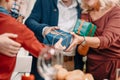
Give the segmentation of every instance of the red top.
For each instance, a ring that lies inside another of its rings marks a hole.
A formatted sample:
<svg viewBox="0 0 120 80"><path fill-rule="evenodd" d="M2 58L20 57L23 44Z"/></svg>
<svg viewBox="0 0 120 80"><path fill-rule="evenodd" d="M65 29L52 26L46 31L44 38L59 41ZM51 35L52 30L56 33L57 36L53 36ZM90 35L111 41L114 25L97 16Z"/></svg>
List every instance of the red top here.
<svg viewBox="0 0 120 80"><path fill-rule="evenodd" d="M97 24L97 29L95 35L96 36L100 39L100 44L99 48L96 49L90 48L89 52L88 52L86 68L88 73L92 73L92 76L93 74L95 80L101 80L105 79L112 80L116 80L116 72L117 68L120 68L120 7L115 7L113 8L108 12L100 18L94 21L92 21L96 26Z"/></svg>
<svg viewBox="0 0 120 80"><path fill-rule="evenodd" d="M8 15L1 13L0 14L0 34L7 33L13 33L18 34L18 38L17 38L14 40L20 43L21 43L22 47L23 47L27 50L33 55L36 57L38 57L40 52L43 47L44 49L44 45L39 42L35 37L32 31L31 31L24 25L16 21L17 20ZM16 60L16 57L8 57L4 55L0 54L0 62L1 60L0 65L0 80L10 80L11 75L14 69Z"/></svg>
<svg viewBox="0 0 120 80"><path fill-rule="evenodd" d="M113 9L108 12L100 18L95 21L91 21L96 25L97 25L97 29L95 35L96 36L100 39L100 45L99 49L92 49L89 51L88 58L96 60L106 60L120 58L120 7L114 7Z"/></svg>

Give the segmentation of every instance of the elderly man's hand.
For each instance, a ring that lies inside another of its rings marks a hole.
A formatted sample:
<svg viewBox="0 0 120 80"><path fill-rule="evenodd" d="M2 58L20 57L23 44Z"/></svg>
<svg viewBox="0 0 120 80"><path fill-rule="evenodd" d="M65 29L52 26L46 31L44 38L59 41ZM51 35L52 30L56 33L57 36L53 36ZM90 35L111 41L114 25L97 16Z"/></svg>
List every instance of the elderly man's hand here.
<svg viewBox="0 0 120 80"><path fill-rule="evenodd" d="M58 28L60 27L54 26L52 27L45 27L44 34L45 35L46 35L50 32L56 30L60 29Z"/></svg>
<svg viewBox="0 0 120 80"><path fill-rule="evenodd" d="M62 46L62 44L63 38L59 38L61 39L57 42L56 43L54 46L56 49L62 50L66 49L66 46Z"/></svg>

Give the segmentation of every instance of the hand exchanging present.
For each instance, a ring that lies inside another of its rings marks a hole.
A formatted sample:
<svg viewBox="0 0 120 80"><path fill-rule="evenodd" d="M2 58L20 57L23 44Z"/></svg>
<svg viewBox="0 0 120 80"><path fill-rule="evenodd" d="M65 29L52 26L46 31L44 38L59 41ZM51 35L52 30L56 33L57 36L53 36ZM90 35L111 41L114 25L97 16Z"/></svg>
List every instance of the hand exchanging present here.
<svg viewBox="0 0 120 80"><path fill-rule="evenodd" d="M79 44L84 41L84 37L79 36L77 35L73 32L71 32L71 34L73 37L72 43L70 45L66 50L67 51L71 51L73 48L74 47L78 45Z"/></svg>
<svg viewBox="0 0 120 80"><path fill-rule="evenodd" d="M52 26L54 27L45 27L44 33L43 34L44 36L48 34L50 32L54 30L56 30L60 28L56 26Z"/></svg>
<svg viewBox="0 0 120 80"><path fill-rule="evenodd" d="M59 38L61 39L57 42L56 43L54 46L56 49L62 50L66 49L66 46L62 46L62 44L63 38Z"/></svg>

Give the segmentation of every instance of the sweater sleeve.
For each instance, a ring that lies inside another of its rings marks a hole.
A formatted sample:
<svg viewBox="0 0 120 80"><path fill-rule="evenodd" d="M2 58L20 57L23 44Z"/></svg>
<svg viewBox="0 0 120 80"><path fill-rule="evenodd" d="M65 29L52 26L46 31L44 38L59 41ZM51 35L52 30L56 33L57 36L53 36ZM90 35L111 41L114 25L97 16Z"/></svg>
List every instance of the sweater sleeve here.
<svg viewBox="0 0 120 80"><path fill-rule="evenodd" d="M120 41L120 31L119 33L120 29L120 9L115 11L109 16L109 18L108 22L107 22L103 32L102 35L103 36L98 36L98 37L100 40L100 46L99 47L100 49L109 48L109 47L117 44L118 40Z"/></svg>
<svg viewBox="0 0 120 80"><path fill-rule="evenodd" d="M45 45L44 45L37 40L33 32L29 29L23 24L17 21L16 20L16 19L12 17L9 15L8 15L1 13L0 16L0 21L1 25L0 29L1 27L0 33L2 34L3 33L7 33L5 32L9 33L13 33L18 35L18 37L16 38L11 38L14 40L20 43L22 47L23 47L30 52L33 56L38 57L42 49L45 48Z"/></svg>
<svg viewBox="0 0 120 80"><path fill-rule="evenodd" d="M24 36L22 40L23 40L23 45L21 45L33 55L33 56L38 57L41 51L45 46L37 40L33 32L26 27L25 27L23 31L21 32L23 32L22 36Z"/></svg>
<svg viewBox="0 0 120 80"><path fill-rule="evenodd" d="M37 0L30 15L25 22L25 23L29 29L30 28L35 34L36 36L37 34L40 38L42 35L42 31L45 26L49 26L48 25L41 22L42 16L42 10L40 9L44 9L40 6L43 6L41 4L41 0Z"/></svg>

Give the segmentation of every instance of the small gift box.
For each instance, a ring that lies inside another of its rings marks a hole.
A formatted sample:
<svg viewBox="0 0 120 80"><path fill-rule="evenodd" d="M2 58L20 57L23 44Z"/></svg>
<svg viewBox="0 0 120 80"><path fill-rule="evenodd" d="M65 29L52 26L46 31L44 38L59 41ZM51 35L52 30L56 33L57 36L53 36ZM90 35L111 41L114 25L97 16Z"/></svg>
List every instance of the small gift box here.
<svg viewBox="0 0 120 80"><path fill-rule="evenodd" d="M76 22L75 26L73 30L73 32L74 32L79 35L82 36L94 36L94 34L96 30L96 25L92 24L91 22L87 22L83 20L78 19ZM85 56L86 56L89 49L89 46L84 44L80 44L82 45L79 45L77 49L79 54Z"/></svg>
<svg viewBox="0 0 120 80"><path fill-rule="evenodd" d="M82 36L93 36L96 30L96 26L90 22L87 22L83 20L78 19L76 22L75 26L73 30L73 32L74 32L79 35Z"/></svg>
<svg viewBox="0 0 120 80"><path fill-rule="evenodd" d="M63 39L61 44L62 46L66 46L66 49L70 44L72 36L70 33L62 31L63 30L55 30L53 31L52 31L45 36L43 43L49 45L54 45L61 37Z"/></svg>

